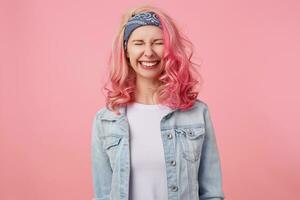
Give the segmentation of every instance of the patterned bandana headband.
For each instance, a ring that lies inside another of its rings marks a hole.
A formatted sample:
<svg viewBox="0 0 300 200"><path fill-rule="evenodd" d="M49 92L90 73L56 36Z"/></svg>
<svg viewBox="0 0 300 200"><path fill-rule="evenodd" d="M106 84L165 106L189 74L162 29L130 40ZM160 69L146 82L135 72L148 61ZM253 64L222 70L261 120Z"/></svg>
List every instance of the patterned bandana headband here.
<svg viewBox="0 0 300 200"><path fill-rule="evenodd" d="M141 26L150 25L158 26L158 27L162 28L161 25L161 24L158 18L154 12L143 12L145 13L140 13L136 15L129 19L130 20L126 23L124 33L124 41L123 39L124 45L124 49L126 50L129 37L133 31L137 28Z"/></svg>

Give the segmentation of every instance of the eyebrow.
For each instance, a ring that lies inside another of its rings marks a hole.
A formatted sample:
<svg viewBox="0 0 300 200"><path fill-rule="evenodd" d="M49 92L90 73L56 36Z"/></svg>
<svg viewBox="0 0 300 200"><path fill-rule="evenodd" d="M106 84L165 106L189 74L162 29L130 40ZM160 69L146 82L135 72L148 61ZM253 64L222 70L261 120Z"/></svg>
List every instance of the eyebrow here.
<svg viewBox="0 0 300 200"><path fill-rule="evenodd" d="M132 40L132 42L143 42L143 40L138 39L136 40ZM164 40L162 39L154 39L154 42L160 40Z"/></svg>

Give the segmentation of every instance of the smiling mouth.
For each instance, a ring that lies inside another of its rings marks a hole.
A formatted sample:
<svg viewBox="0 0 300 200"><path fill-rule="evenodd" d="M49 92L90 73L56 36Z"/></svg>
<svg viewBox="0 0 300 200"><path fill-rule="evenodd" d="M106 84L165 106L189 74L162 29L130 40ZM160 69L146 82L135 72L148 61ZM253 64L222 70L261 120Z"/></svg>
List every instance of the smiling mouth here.
<svg viewBox="0 0 300 200"><path fill-rule="evenodd" d="M159 61L139 61L140 64L145 67L151 67L156 66L161 62Z"/></svg>

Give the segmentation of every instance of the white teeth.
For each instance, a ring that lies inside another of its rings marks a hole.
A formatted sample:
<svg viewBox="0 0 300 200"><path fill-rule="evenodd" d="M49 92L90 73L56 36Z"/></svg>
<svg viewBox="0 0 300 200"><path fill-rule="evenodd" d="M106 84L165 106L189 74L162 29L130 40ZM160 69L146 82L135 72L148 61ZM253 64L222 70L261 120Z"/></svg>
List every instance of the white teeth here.
<svg viewBox="0 0 300 200"><path fill-rule="evenodd" d="M139 62L143 65L149 67L157 65L159 62L160 61L155 61L157 62Z"/></svg>

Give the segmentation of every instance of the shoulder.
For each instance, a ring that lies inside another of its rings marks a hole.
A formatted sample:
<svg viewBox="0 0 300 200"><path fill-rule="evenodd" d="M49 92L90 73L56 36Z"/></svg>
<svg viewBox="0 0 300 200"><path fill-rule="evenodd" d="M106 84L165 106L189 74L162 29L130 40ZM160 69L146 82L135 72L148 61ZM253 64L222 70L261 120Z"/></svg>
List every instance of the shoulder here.
<svg viewBox="0 0 300 200"><path fill-rule="evenodd" d="M190 118L192 116L198 118L196 117L202 116L208 111L208 107L207 103L200 99L196 99L194 103L191 107L186 110L178 110L178 114L180 115L187 116Z"/></svg>
<svg viewBox="0 0 300 200"><path fill-rule="evenodd" d="M208 106L207 105L204 101L197 99L196 100L192 106L192 107L187 110L177 110L179 111L175 113L176 121L181 124L187 124L198 125L202 127L205 122L205 114L206 116Z"/></svg>
<svg viewBox="0 0 300 200"><path fill-rule="evenodd" d="M106 114L109 112L111 112L108 108L104 106L105 107L101 107L97 110L96 111L94 115L94 118L99 120L100 119Z"/></svg>
<svg viewBox="0 0 300 200"><path fill-rule="evenodd" d="M208 107L207 103L202 100L198 99L197 98L192 108L194 110L195 110L203 112L207 112L208 108Z"/></svg>
<svg viewBox="0 0 300 200"><path fill-rule="evenodd" d="M190 119L192 118L201 119L203 118L204 120L204 116L209 112L209 108L208 104L204 101L200 99L196 99L196 100L191 108L186 111L180 112L179 112L180 114L179 115L185 116Z"/></svg>
<svg viewBox="0 0 300 200"><path fill-rule="evenodd" d="M117 115L117 114L106 107L105 106L100 108L96 111L95 118L99 120L101 119L110 120L115 120L122 116L121 115ZM123 113L125 108L123 107L119 107L119 111L122 113Z"/></svg>

